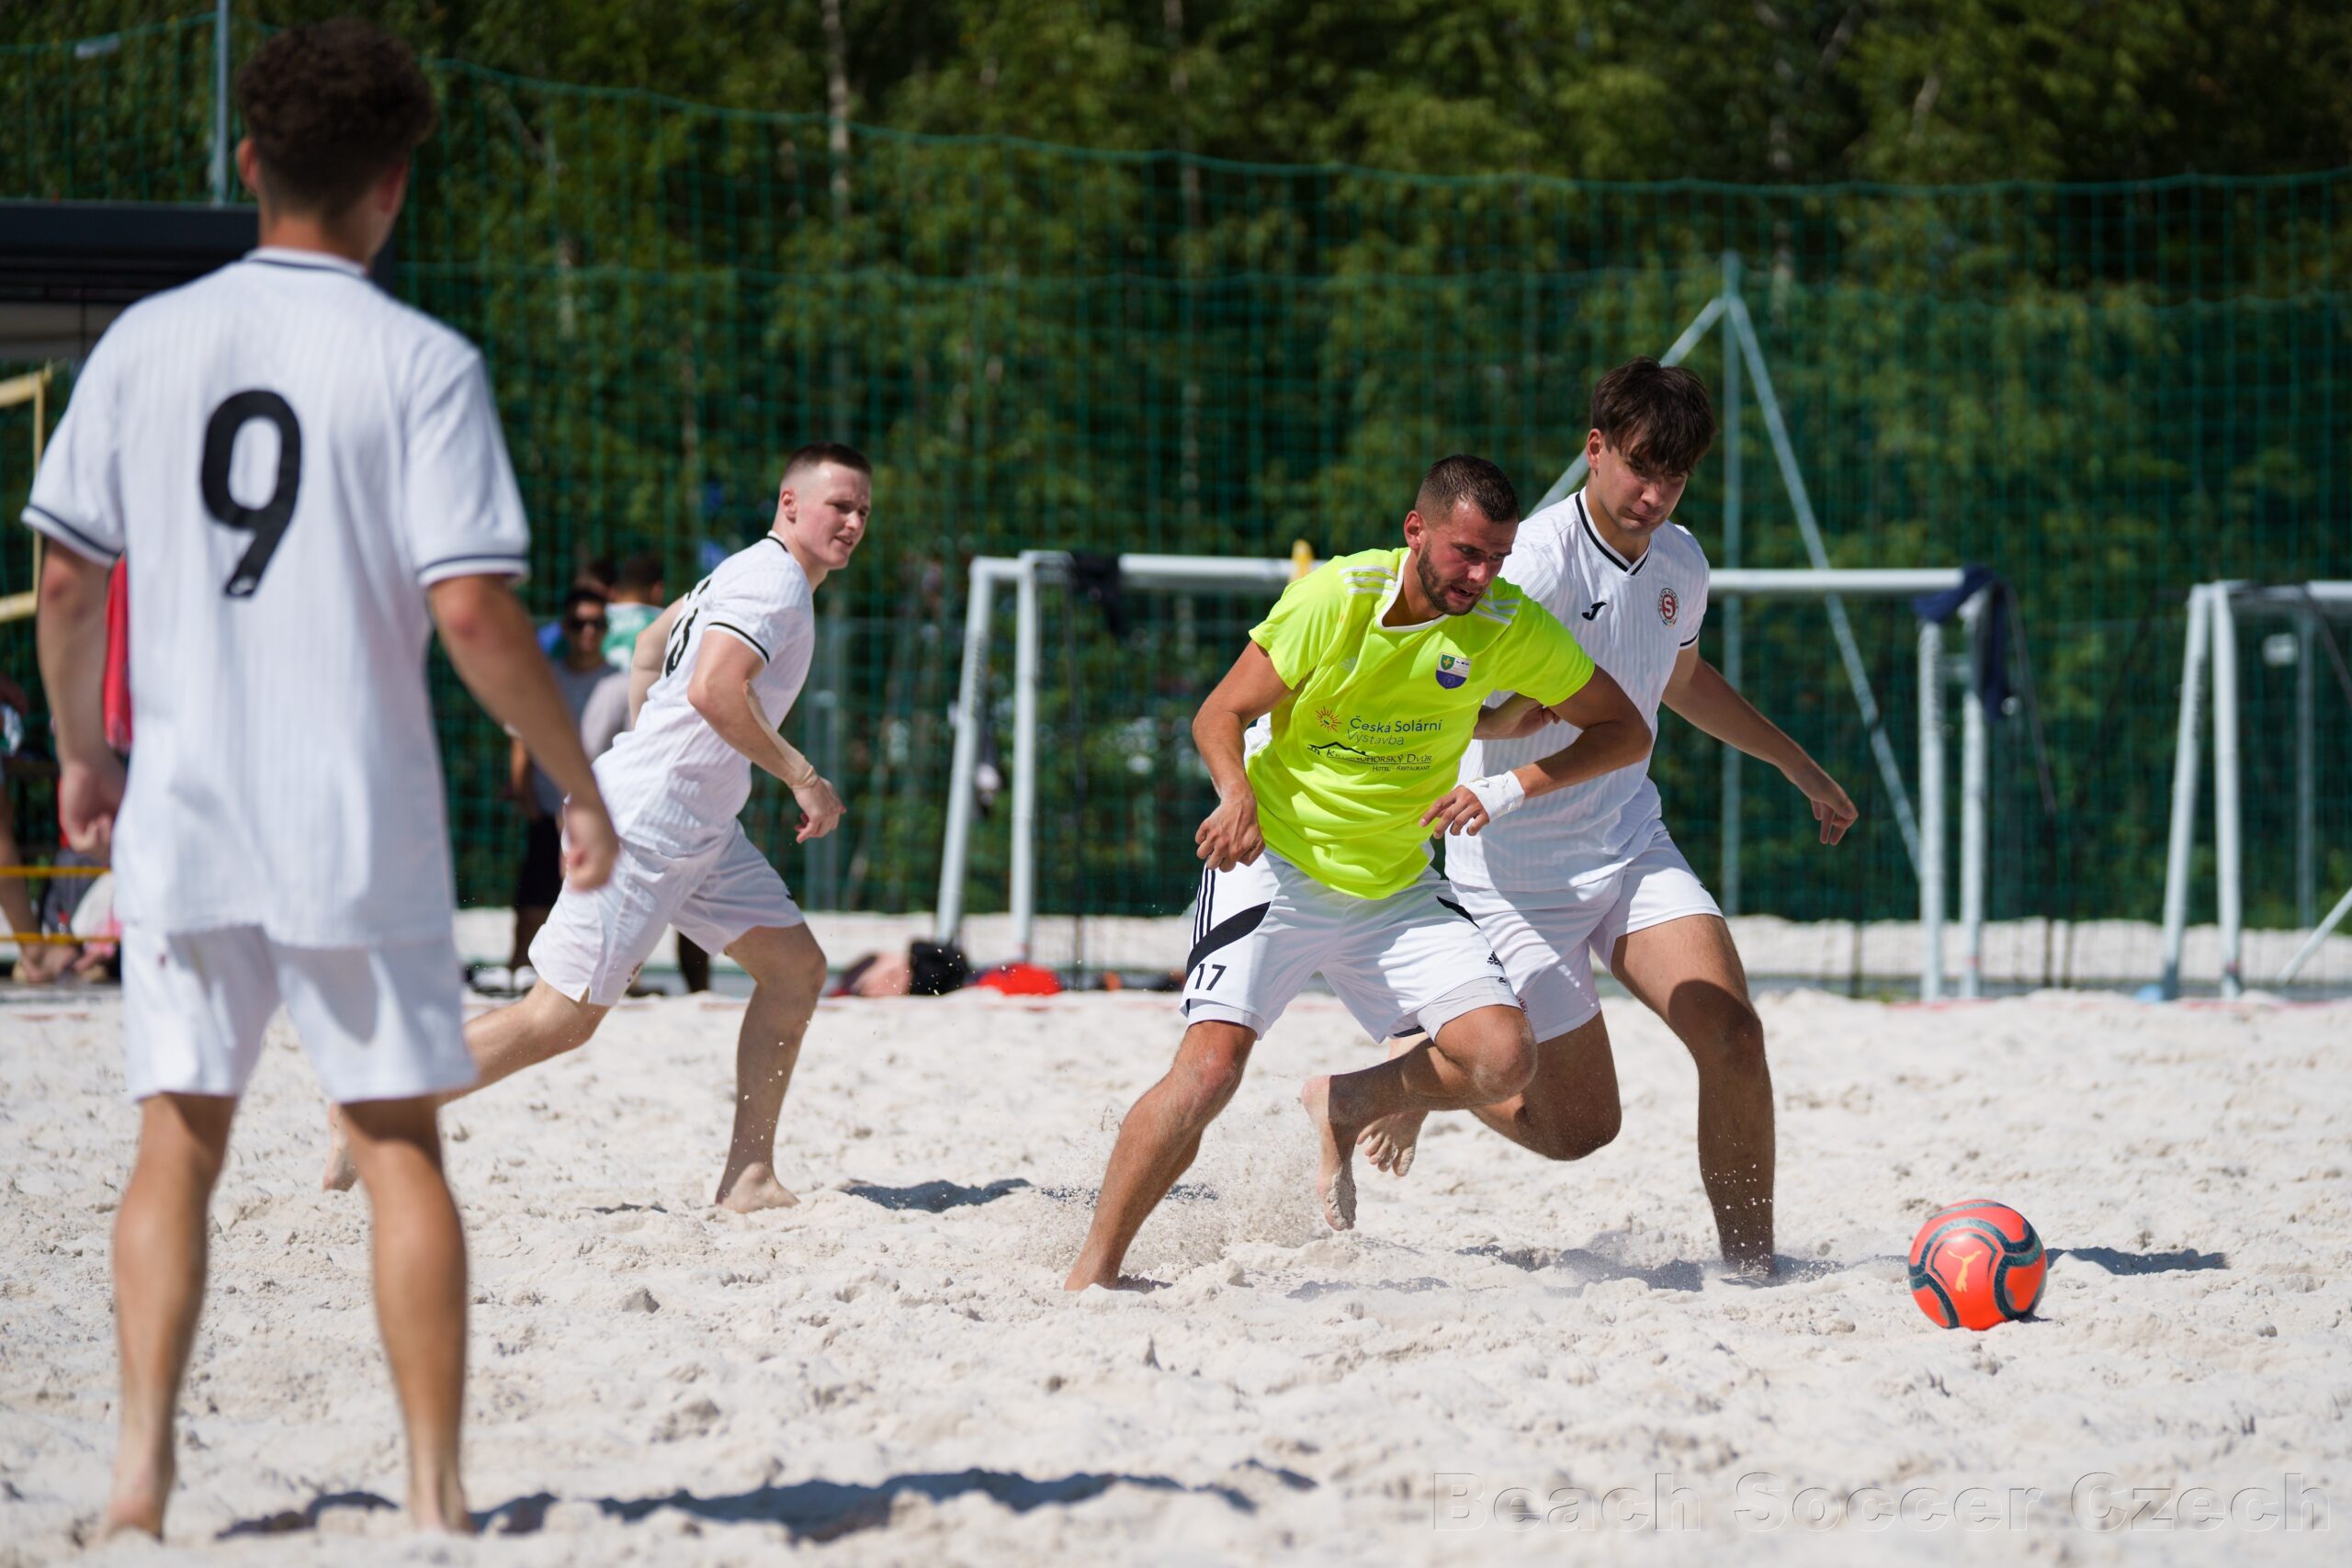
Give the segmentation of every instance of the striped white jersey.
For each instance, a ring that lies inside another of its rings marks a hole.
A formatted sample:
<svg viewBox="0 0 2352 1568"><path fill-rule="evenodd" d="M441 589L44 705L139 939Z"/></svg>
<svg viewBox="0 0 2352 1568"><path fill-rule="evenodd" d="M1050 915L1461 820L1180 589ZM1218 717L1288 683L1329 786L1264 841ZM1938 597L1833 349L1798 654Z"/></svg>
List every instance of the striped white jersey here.
<svg viewBox="0 0 2352 1568"><path fill-rule="evenodd" d="M766 662L752 682L764 713L780 725L797 700L809 668L815 638L813 589L801 567L774 533L729 557L684 597L666 644L662 674L649 692L635 727L622 733L595 764L597 780L617 832L627 842L669 856L689 855L727 839L751 793L752 764L710 727L688 699L689 684L705 639L717 634L745 643Z"/></svg>
<svg viewBox="0 0 2352 1568"><path fill-rule="evenodd" d="M1656 736L1658 706L1680 653L1697 642L1708 603L1709 567L1702 548L1688 530L1671 521L1657 531L1645 554L1629 563L1601 540L1579 492L1523 520L1506 568L1510 580L1567 626L1598 665L1617 680ZM1659 794L1645 767L1623 769L1534 799L1473 835L1446 840L1448 878L1464 886L1519 893L1562 886L1606 872L1645 843L1661 810ZM1514 741L1474 740L1463 760L1461 776L1465 781L1513 769L1562 750L1580 732L1573 725L1555 724Z"/></svg>
<svg viewBox="0 0 2352 1568"><path fill-rule="evenodd" d="M453 576L524 574L528 532L480 355L459 334L381 293L356 265L313 251L266 249L127 310L92 351L37 476L24 520L60 546L97 562L128 559L130 682L138 730L113 857L124 923L160 933L254 925L288 946L374 946L448 936L454 906L444 790L423 662L431 626L424 588Z"/></svg>

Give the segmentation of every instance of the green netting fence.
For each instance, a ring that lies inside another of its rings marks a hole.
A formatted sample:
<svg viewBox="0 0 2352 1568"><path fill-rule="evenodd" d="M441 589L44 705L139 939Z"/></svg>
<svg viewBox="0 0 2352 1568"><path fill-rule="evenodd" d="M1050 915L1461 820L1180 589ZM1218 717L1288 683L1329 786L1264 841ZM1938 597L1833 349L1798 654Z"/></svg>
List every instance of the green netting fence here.
<svg viewBox="0 0 2352 1568"><path fill-rule="evenodd" d="M2351 577L2352 175L1951 187L1589 184L1518 175L1444 178L940 137L535 81L442 62L443 127L422 156L396 252L401 291L483 345L536 529L534 600L547 607L583 558L661 551L675 589L765 526L781 454L812 437L852 440L877 462L875 529L853 569L827 589L818 669L793 724L853 798L854 830L803 857L789 851L782 792L762 792L752 815L812 907L925 909L933 898L967 559L1033 547L1284 555L1302 537L1323 555L1392 541L1421 467L1453 449L1496 457L1532 499L1580 446L1589 381L1613 362L1662 349L1717 288L1734 254L1835 565L1993 565L2015 584L2050 756L2045 795L2022 701L1994 718L1993 916L2154 919L2160 901L2185 590L2197 580ZM1132 914L1180 911L1192 891L1191 833L1207 796L1184 735L1191 709L1255 613L1247 601L1143 604L1125 642L1055 601L1042 906ZM209 21L1 54L0 195L68 198L201 200L209 166ZM1742 908L1799 919L1898 919L1916 912L1916 887L1819 610L1785 604L1748 615L1747 686L1855 791L1865 826L1835 857L1814 847L1802 803L1750 768L1743 802ZM2248 643L2246 899L2255 925L2292 926L2352 879L2352 705L2320 681L2315 807L2296 805L2295 668L2267 664ZM490 725L447 690L441 706L464 897L503 902L519 829L495 794L503 755ZM1716 865L1721 766L1713 745L1669 719L1657 758L1677 835L1702 867ZM1857 626L1898 754L1910 757L1916 726L1908 609L1856 606ZM1741 566L1806 564L1750 398ZM1708 462L1680 512L1721 563L1722 463ZM977 841L974 907L1002 898L1001 812ZM22 445L0 427L0 502L22 491ZM1691 364L1719 381L1723 349L1712 340Z"/></svg>

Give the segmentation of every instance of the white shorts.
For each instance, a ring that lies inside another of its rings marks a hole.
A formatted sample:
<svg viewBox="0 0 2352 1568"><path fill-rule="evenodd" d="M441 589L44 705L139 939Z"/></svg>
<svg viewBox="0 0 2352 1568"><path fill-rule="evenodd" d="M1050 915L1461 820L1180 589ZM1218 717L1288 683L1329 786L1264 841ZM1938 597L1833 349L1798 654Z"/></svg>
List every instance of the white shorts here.
<svg viewBox="0 0 2352 1568"><path fill-rule="evenodd" d="M330 1099L336 1103L419 1097L469 1086L476 1077L463 1038L462 967L451 938L370 949L296 947L273 942L257 927L236 927L182 934L154 933L132 926L123 931L121 950L129 1098L137 1100L160 1093L241 1097L259 1059L264 1032L282 1002Z"/></svg>
<svg viewBox="0 0 2352 1568"><path fill-rule="evenodd" d="M718 846L690 856L670 857L623 841L609 881L589 893L566 886L531 946L528 956L535 975L575 1000L607 1007L618 1002L667 928L673 927L709 953L722 953L752 929L797 927L806 920L780 875L736 822Z"/></svg>
<svg viewBox="0 0 2352 1568"><path fill-rule="evenodd" d="M1555 1039L1588 1022L1601 1011L1591 966L1594 957L1609 966L1618 942L1629 933L1692 915L1720 915L1718 907L1668 833L1661 828L1650 844L1628 860L1616 874L1536 893L1510 893L1458 886L1453 890L1488 940L1528 1012L1531 1026L1538 1041Z"/></svg>
<svg viewBox="0 0 2352 1568"><path fill-rule="evenodd" d="M1187 1021L1209 1020L1238 1023L1262 1035L1317 970L1375 1041L1417 1023L1433 1036L1448 1021L1479 1007L1519 1005L1490 948L1473 919L1452 902L1444 881L1431 869L1407 889L1385 898L1366 899L1334 891L1270 850L1253 863L1225 872L1204 871L1182 1005Z"/></svg>

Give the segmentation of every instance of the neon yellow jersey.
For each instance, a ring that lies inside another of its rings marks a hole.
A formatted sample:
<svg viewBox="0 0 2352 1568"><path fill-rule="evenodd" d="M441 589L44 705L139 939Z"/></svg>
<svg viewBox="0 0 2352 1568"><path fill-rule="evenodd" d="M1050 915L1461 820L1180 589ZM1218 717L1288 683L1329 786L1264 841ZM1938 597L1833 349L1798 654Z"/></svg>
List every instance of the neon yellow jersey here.
<svg viewBox="0 0 2352 1568"><path fill-rule="evenodd" d="M1486 695L1497 690L1522 692L1547 705L1566 700L1588 683L1595 666L1570 633L1541 604L1498 579L1468 614L1394 628L1378 624L1399 591L1408 551L1396 547L1335 558L1291 586L1250 637L1265 650L1291 694L1272 714L1272 740L1248 762L1261 831L1268 846L1334 890L1369 898L1385 897L1409 886L1429 863L1429 831L1418 819L1452 787Z"/></svg>

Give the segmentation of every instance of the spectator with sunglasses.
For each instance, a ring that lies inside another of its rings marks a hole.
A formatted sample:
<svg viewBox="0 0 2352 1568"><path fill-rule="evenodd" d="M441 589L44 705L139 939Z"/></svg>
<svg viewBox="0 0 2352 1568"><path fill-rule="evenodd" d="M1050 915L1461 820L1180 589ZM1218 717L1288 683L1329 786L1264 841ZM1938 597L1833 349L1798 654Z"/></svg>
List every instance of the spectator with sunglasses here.
<svg viewBox="0 0 2352 1568"><path fill-rule="evenodd" d="M514 941L509 972L523 966L532 939L547 918L563 886L560 826L564 795L560 786L530 759L520 740L510 740L510 789L523 808L526 828L526 846L514 893ZM606 661L602 647L610 626L606 595L596 589L578 585L567 592L557 626L559 636L550 658L555 682L592 760L612 739L610 732L592 737L583 719L600 689L615 683L626 694L628 676Z"/></svg>

